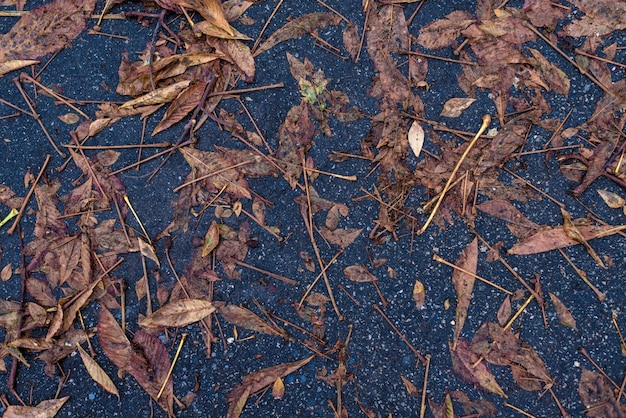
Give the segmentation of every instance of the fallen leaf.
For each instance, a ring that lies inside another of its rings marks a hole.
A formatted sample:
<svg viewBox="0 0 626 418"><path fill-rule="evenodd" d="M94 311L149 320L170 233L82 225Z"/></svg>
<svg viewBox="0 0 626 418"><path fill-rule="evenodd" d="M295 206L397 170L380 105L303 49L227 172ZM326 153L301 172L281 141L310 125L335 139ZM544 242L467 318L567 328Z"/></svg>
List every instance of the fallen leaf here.
<svg viewBox="0 0 626 418"><path fill-rule="evenodd" d="M41 402L36 406L19 406L9 405L4 412L3 418L53 418L70 397L68 396L62 398L46 400Z"/></svg>
<svg viewBox="0 0 626 418"><path fill-rule="evenodd" d="M229 322L234 325L250 330L276 336L280 336L289 339L288 333L283 329L273 324L268 323L259 317L259 316L247 309L233 304L226 304L222 302L214 302L213 304L217 309L220 315L224 317Z"/></svg>
<svg viewBox="0 0 626 418"><path fill-rule="evenodd" d="M420 310L423 308L425 301L425 288L423 284L423 283L418 280L416 280L414 284L413 291L413 298L415 302L418 309Z"/></svg>
<svg viewBox="0 0 626 418"><path fill-rule="evenodd" d="M558 317L562 325L569 327L577 331L576 321L571 313L567 307L563 304L559 298L552 293L548 292L553 304L556 311Z"/></svg>
<svg viewBox="0 0 626 418"><path fill-rule="evenodd" d="M117 397L119 402L120 398L119 393L114 383L106 373L94 359L78 344L77 348L83 362L89 374L95 382L99 384L103 389Z"/></svg>
<svg viewBox="0 0 626 418"><path fill-rule="evenodd" d="M70 112L65 114L58 117L62 122L69 125L78 123L80 119L79 115L75 113Z"/></svg>
<svg viewBox="0 0 626 418"><path fill-rule="evenodd" d="M35 60L65 48L85 29L88 18L94 10L96 0L55 0L24 13L18 22L5 34L0 36L0 63L11 59L28 60Z"/></svg>
<svg viewBox="0 0 626 418"><path fill-rule="evenodd" d="M604 376L599 373L589 370L583 367L578 388L578 392L582 402L586 408L586 416L597 418L617 418L626 415L626 404L616 401L614 393L614 389Z"/></svg>
<svg viewBox="0 0 626 418"><path fill-rule="evenodd" d="M402 375L400 377L404 385L406 390L409 395L415 397L419 396L419 392L416 387L409 379Z"/></svg>
<svg viewBox="0 0 626 418"><path fill-rule="evenodd" d="M281 399L284 397L285 393L285 387L283 381L281 377L278 377L272 386L272 397L277 400Z"/></svg>
<svg viewBox="0 0 626 418"><path fill-rule="evenodd" d="M408 141L409 145L415 157L419 157L424 143L424 131L420 124L416 121L413 121L408 133Z"/></svg>
<svg viewBox="0 0 626 418"><path fill-rule="evenodd" d="M456 10L442 18L426 25L420 29L420 34L417 39L418 44L429 49L438 49L452 45L461 34L461 32L473 23L474 21L469 13L464 11Z"/></svg>
<svg viewBox="0 0 626 418"><path fill-rule="evenodd" d="M249 395L258 392L271 385L279 378L283 378L309 363L315 356L311 356L299 361L288 363L284 363L262 369L243 377L240 385L234 387L228 395L228 401L230 404L227 414L227 418L238 418L242 412Z"/></svg>
<svg viewBox="0 0 626 418"><path fill-rule="evenodd" d="M619 195L615 193L600 189L596 190L603 200L609 207L614 209L626 207L626 200Z"/></svg>
<svg viewBox="0 0 626 418"><path fill-rule="evenodd" d="M13 273L12 264L10 263L5 266L4 266L0 272L0 279L4 282L8 281L12 276Z"/></svg>
<svg viewBox="0 0 626 418"><path fill-rule="evenodd" d="M454 285L457 299L455 318L455 323L452 346L456 348L456 344L461 334L464 323L467 317L469 306L471 301L475 278L471 275L464 272L458 269L454 269L452 276L452 281ZM459 268L476 275L478 259L478 240L476 237L463 251L457 260L455 264Z"/></svg>
<svg viewBox="0 0 626 418"><path fill-rule="evenodd" d="M180 121L188 115L193 110L197 107L203 95L208 83L203 81L189 86L178 94L166 111L158 125L156 126L151 135L153 136L167 129Z"/></svg>
<svg viewBox="0 0 626 418"><path fill-rule="evenodd" d="M452 344L450 342L450 348L452 360L452 364L454 372L465 381L474 385L478 388L484 391L497 394L506 398L507 396L497 382L485 361L478 362L479 356L470 350L467 340L463 338L459 338L455 349L452 348Z"/></svg>
<svg viewBox="0 0 626 418"><path fill-rule="evenodd" d="M446 101L440 114L440 116L445 117L455 118L460 116L464 110L468 108L468 107L477 100L473 98L453 98Z"/></svg>
<svg viewBox="0 0 626 418"><path fill-rule="evenodd" d="M213 220L205 235L201 254L203 258L207 256L219 245L219 228L216 222Z"/></svg>
<svg viewBox="0 0 626 418"><path fill-rule="evenodd" d="M255 50L253 55L256 56L270 49L276 45L287 40L297 38L314 31L318 29L325 29L328 25L337 26L341 21L341 17L334 13L310 13L296 18L290 21L276 31Z"/></svg>
<svg viewBox="0 0 626 418"><path fill-rule="evenodd" d="M216 309L211 302L205 300L193 299L181 299L170 303L161 308L150 315L139 321L139 325L146 328L175 327L182 327L201 320L213 313Z"/></svg>

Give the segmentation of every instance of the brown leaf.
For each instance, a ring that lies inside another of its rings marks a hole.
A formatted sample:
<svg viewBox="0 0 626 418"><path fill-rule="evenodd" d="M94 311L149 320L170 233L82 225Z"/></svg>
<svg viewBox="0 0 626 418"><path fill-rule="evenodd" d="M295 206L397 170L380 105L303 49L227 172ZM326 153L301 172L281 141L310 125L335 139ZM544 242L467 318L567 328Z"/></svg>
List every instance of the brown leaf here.
<svg viewBox="0 0 626 418"><path fill-rule="evenodd" d="M455 118L460 116L464 110L468 108L468 107L478 99L470 98L453 98L446 101L440 115L440 116L444 117Z"/></svg>
<svg viewBox="0 0 626 418"><path fill-rule="evenodd" d="M511 299L509 295L507 295L502 303L499 308L497 314L498 324L504 328L505 325L511 317L512 313Z"/></svg>
<svg viewBox="0 0 626 418"><path fill-rule="evenodd" d="M8 281L12 276L13 273L12 264L10 263L5 266L4 266L0 272L0 279L4 282Z"/></svg>
<svg viewBox="0 0 626 418"><path fill-rule="evenodd" d="M319 230L321 235L329 242L337 245L343 249L347 247L354 242L364 229L362 228L358 229L348 228L340 228L333 230L329 230L327 227L323 226Z"/></svg>
<svg viewBox="0 0 626 418"><path fill-rule="evenodd" d="M216 306L221 316L234 325L250 330L276 336L280 336L288 339L289 337L288 333L283 329L273 324L268 323L259 317L259 316L247 309L233 304L227 305L222 302L214 302L214 306Z"/></svg>
<svg viewBox="0 0 626 418"><path fill-rule="evenodd" d="M128 369L132 347L130 342L113 316L104 306L101 306L98 318L98 341L103 351L110 361L119 368L124 370Z"/></svg>
<svg viewBox="0 0 626 418"><path fill-rule="evenodd" d="M579 243L567 235L563 226L555 227L546 227L544 226L534 234L517 242L512 248L508 250L508 254L515 255L526 255L539 253L567 247L575 245ZM626 228L626 225L619 226L603 225L585 225L576 227L585 241L614 234Z"/></svg>
<svg viewBox="0 0 626 418"><path fill-rule="evenodd" d="M509 223L508 227L515 236L519 238L525 237L541 227L527 218L514 206L509 201L498 199L494 199L476 206L476 208L490 215Z"/></svg>
<svg viewBox="0 0 626 418"><path fill-rule="evenodd" d="M455 324L452 347L455 347L458 340L461 334L464 323L467 317L468 310L471 300L475 279L473 276L454 268L452 275L452 281L454 285L457 299L455 318ZM463 251L455 263L456 266L471 273L476 274L478 259L478 240L476 237Z"/></svg>
<svg viewBox="0 0 626 418"><path fill-rule="evenodd" d="M586 408L586 414L588 417L601 418L617 418L626 415L626 404L616 402L613 388L604 376L599 373L583 368L578 388L578 392L582 402Z"/></svg>
<svg viewBox="0 0 626 418"><path fill-rule="evenodd" d="M561 208L562 215L564 219L563 229L568 237L583 245L587 251L600 267L607 269L607 268L595 251L583 236L581 232L573 221L572 216L565 209Z"/></svg>
<svg viewBox="0 0 626 418"><path fill-rule="evenodd" d="M191 82L190 80L184 80L149 92L135 99L126 102L120 106L120 109L134 108L138 108L142 106L148 106L161 104L171 102L189 86Z"/></svg>
<svg viewBox="0 0 626 418"><path fill-rule="evenodd" d="M178 94L178 96L174 99L157 126L156 126L151 135L153 136L167 129L180 121L188 115L193 110L197 107L203 95L208 83L204 81L190 86Z"/></svg>
<svg viewBox="0 0 626 418"><path fill-rule="evenodd" d="M464 11L457 10L447 15L444 19L440 19L428 24L421 28L417 41L422 46L429 49L437 49L452 45L460 35L461 31L465 29L474 22L470 14Z"/></svg>
<svg viewBox="0 0 626 418"><path fill-rule="evenodd" d="M145 318L138 323L142 327L149 328L172 327L182 327L193 323L203 319L215 311L215 308L211 302L205 300L193 299L181 299L174 302L171 302Z"/></svg>
<svg viewBox="0 0 626 418"><path fill-rule="evenodd" d="M352 265L352 266L345 267L343 271L346 277L350 280L357 283L371 282L375 282L378 280L365 266L361 265Z"/></svg>
<svg viewBox="0 0 626 418"><path fill-rule="evenodd" d="M356 26L351 20L346 26L342 34L343 44L344 47L354 62L356 58L360 47L360 37Z"/></svg>
<svg viewBox="0 0 626 418"><path fill-rule="evenodd" d="M454 350L451 343L450 348L453 368L454 372L465 381L474 385L478 388L487 392L494 393L507 398L507 396L497 382L485 361L478 362L479 356L469 349L467 341L463 338L459 338Z"/></svg>
<svg viewBox="0 0 626 418"><path fill-rule="evenodd" d="M278 377L272 386L272 397L277 400L281 399L284 397L285 393L285 387L283 381L280 377Z"/></svg>
<svg viewBox="0 0 626 418"><path fill-rule="evenodd" d="M341 21L341 17L331 13L310 13L293 19L280 28L275 32L254 51L254 57L270 49L276 45L287 40L297 38L314 31L318 29L325 29L328 25L337 26Z"/></svg>
<svg viewBox="0 0 626 418"><path fill-rule="evenodd" d="M552 90L559 94L566 96L568 95L570 87L570 81L566 74L542 55L540 51L532 48L527 48L536 60L541 70L543 78L544 78Z"/></svg>
<svg viewBox="0 0 626 418"><path fill-rule="evenodd" d="M485 322L475 334L471 343L471 350L477 355L481 355L488 363L505 366L510 366L516 384L523 389L529 391L540 391L554 382L549 373L545 364L533 348L519 338L509 329L505 329L495 323Z"/></svg>
<svg viewBox="0 0 626 418"><path fill-rule="evenodd" d="M4 62L10 59L37 59L58 51L70 45L73 40L86 28L86 20L94 10L95 0L55 0L23 14L19 21L14 25L10 31L0 37L0 62Z"/></svg>
<svg viewBox="0 0 626 418"><path fill-rule="evenodd" d="M171 361L166 346L161 342L159 338L140 330L135 333L133 340L135 346L130 358L127 371L133 376L144 390L171 416L173 416L173 379L169 378L160 397L158 395L171 367Z"/></svg>
<svg viewBox="0 0 626 418"><path fill-rule="evenodd" d="M240 71L245 75L245 81L249 83L253 82L256 68L254 59L252 55L249 47L239 40L231 39L224 39L217 42L218 49L225 57L225 59L235 64Z"/></svg>
<svg viewBox="0 0 626 418"><path fill-rule="evenodd" d="M119 402L120 398L119 393L114 383L106 373L90 355L79 345L76 346L83 362L89 374L95 382L99 384L103 389L110 393L115 395Z"/></svg>
<svg viewBox="0 0 626 418"><path fill-rule="evenodd" d="M283 378L307 364L316 356L312 356L299 361L288 363L284 363L262 369L243 377L240 385L234 387L229 394L228 399L230 406L227 414L227 418L238 418L243 410L248 397L252 393L258 392L274 383L279 378Z"/></svg>
<svg viewBox="0 0 626 418"><path fill-rule="evenodd" d="M556 311L558 317L562 325L572 328L577 331L576 321L571 313L567 307L563 304L559 298L552 293L548 292L553 304Z"/></svg>
<svg viewBox="0 0 626 418"><path fill-rule="evenodd" d="M223 8L220 0L174 0L178 5L196 10L207 22L216 27L228 35L234 35L235 31L229 24L225 17Z"/></svg>
<svg viewBox="0 0 626 418"><path fill-rule="evenodd" d="M600 189L596 190L605 203L611 208L615 209L622 208L626 206L626 200L619 195L615 193Z"/></svg>
<svg viewBox="0 0 626 418"><path fill-rule="evenodd" d="M416 387L409 379L402 375L400 377L404 385L407 392L410 396L416 397L420 394Z"/></svg>
<svg viewBox="0 0 626 418"><path fill-rule="evenodd" d="M11 405L7 407L3 415L3 418L53 418L70 397L68 396L62 398L46 400L41 402L36 406L17 406Z"/></svg>

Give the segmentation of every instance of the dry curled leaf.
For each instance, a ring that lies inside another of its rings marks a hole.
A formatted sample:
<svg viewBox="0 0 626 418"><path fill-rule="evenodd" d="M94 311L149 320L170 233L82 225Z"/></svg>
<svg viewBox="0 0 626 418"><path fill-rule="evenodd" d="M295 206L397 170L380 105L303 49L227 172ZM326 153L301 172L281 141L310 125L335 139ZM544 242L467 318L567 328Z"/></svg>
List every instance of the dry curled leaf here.
<svg viewBox="0 0 626 418"><path fill-rule="evenodd" d="M444 117L455 118L460 116L464 110L468 108L468 107L477 100L473 98L452 98L445 103L443 108L440 114L440 116Z"/></svg>
<svg viewBox="0 0 626 418"><path fill-rule="evenodd" d="M62 398L46 400L41 402L36 406L17 406L11 405L7 407L3 415L3 418L53 418L70 397L68 396Z"/></svg>

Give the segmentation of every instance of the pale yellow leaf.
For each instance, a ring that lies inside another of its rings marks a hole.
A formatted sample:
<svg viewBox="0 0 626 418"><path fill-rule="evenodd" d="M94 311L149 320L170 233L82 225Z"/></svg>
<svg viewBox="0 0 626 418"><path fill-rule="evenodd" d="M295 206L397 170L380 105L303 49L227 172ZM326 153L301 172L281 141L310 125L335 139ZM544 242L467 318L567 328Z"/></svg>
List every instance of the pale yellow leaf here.
<svg viewBox="0 0 626 418"><path fill-rule="evenodd" d="M419 157L424 143L424 131L420 124L416 121L413 121L408 133L408 142L411 149L415 157Z"/></svg>

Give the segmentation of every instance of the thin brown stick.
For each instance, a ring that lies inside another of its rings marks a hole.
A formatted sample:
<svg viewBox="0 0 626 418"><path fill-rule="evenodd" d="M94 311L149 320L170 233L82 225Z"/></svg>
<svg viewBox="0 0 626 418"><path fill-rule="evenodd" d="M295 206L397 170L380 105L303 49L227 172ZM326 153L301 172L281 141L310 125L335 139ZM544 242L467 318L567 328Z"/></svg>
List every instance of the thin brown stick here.
<svg viewBox="0 0 626 418"><path fill-rule="evenodd" d="M293 286L299 283L294 280L278 274L267 271L233 258L227 257L229 258L225 258L225 261L230 262L239 266L244 267L249 269L260 273L286 283Z"/></svg>
<svg viewBox="0 0 626 418"><path fill-rule="evenodd" d="M344 16L336 10L328 5L324 2L322 0L318 0L316 1L324 7L328 9L339 17L347 23L351 22Z"/></svg>
<svg viewBox="0 0 626 418"><path fill-rule="evenodd" d="M565 208L565 204L562 203L551 196L536 186L515 173L505 167L501 168L508 173L524 183L530 187L534 190L541 194L560 207Z"/></svg>
<svg viewBox="0 0 626 418"><path fill-rule="evenodd" d="M29 191L24 199L20 208L16 216L12 225L7 232L8 234L12 234L16 228L24 212L29 200L32 195L34 191L36 186L41 178L50 160L51 156L48 154L36 178Z"/></svg>
<svg viewBox="0 0 626 418"><path fill-rule="evenodd" d="M280 82L281 83L277 83L269 85L250 88L231 90L227 90L208 94L208 98L212 97L228 95L236 95L253 92L266 90L269 89L280 88L284 87L284 83Z"/></svg>
<svg viewBox="0 0 626 418"><path fill-rule="evenodd" d="M580 49L576 49L576 53L599 61L613 65L624 68L626 68L626 64L625 64L607 59L591 54L588 53Z"/></svg>
<svg viewBox="0 0 626 418"><path fill-rule="evenodd" d="M339 250L333 257L323 268L322 270L309 286L308 285L307 289L301 298L300 302L299 300L298 308L300 308L308 295L312 290L316 284L323 275L323 274L336 260L343 252L343 251Z"/></svg>
<svg viewBox="0 0 626 418"><path fill-rule="evenodd" d="M559 248L558 250L561 254L575 271L580 278L587 284L594 293L600 302L602 302L606 299L606 295L598 289L591 283L587 277L585 272L577 267L571 260L563 250L563 249Z"/></svg>
<svg viewBox="0 0 626 418"><path fill-rule="evenodd" d="M426 362L424 374L424 380L422 389L422 393L420 407L420 418L424 418L426 410L426 399L428 379L429 372L431 359L430 353L425 355Z"/></svg>
<svg viewBox="0 0 626 418"><path fill-rule="evenodd" d="M62 144L62 146L66 148L88 150L97 150L120 149L148 148L166 148L171 146L171 143L167 142L159 142L161 143L147 144L134 144L116 145L94 146L85 145L69 144Z"/></svg>
<svg viewBox="0 0 626 418"><path fill-rule="evenodd" d="M285 239L275 232L269 227L261 222L252 214L248 212L245 209L241 209L242 214L243 213L251 219L270 234L276 238L279 242L281 242Z"/></svg>
<svg viewBox="0 0 626 418"><path fill-rule="evenodd" d="M256 39L251 50L252 55L255 56L255 53L261 41L261 39L265 31L282 5L284 0L280 0L265 23L259 34Z"/></svg>
<svg viewBox="0 0 626 418"><path fill-rule="evenodd" d="M213 172L200 177L189 181L173 189L173 192L177 192L183 188L196 183L229 170L234 169L241 166L249 164L254 162L253 160L248 160L234 165L217 170Z"/></svg>
<svg viewBox="0 0 626 418"><path fill-rule="evenodd" d="M24 99L28 106L31 112L31 116L40 126L46 137L54 149L62 158L66 158L66 154L62 151L59 148L48 132L32 104L31 99L25 91L20 83L17 79L13 79L14 84Z"/></svg>
<svg viewBox="0 0 626 418"><path fill-rule="evenodd" d="M460 271L465 274L469 275L476 279L481 281L509 295L513 295L513 292L509 291L506 289L478 275L460 267L453 264L444 259L436 254L433 255L433 260L439 262L456 270Z"/></svg>
<svg viewBox="0 0 626 418"><path fill-rule="evenodd" d="M422 364L427 365L427 360L408 340L399 330L376 303L373 307L399 336L403 341L409 348L418 358Z"/></svg>
<svg viewBox="0 0 626 418"><path fill-rule="evenodd" d="M561 130L566 122L568 120L574 109L574 106L572 106L567 114L563 120L561 121L548 141L544 144L543 149L546 150L555 137L560 134Z"/></svg>
<svg viewBox="0 0 626 418"><path fill-rule="evenodd" d="M475 62L458 60L450 58L442 57L434 55L423 53L415 51L404 51L400 54L411 55L420 56L433 59L447 62L454 63L469 65L474 66L478 64Z"/></svg>
<svg viewBox="0 0 626 418"><path fill-rule="evenodd" d="M313 213L311 201L310 190L308 182L308 176L306 164L303 155L302 158L302 166L305 190L307 199L307 217L304 219L307 227L307 231L317 259L318 263L320 267L331 303L340 321L341 321L345 318L341 313L336 303L330 282L326 273L325 265L322 259L318 246L317 246L313 230Z"/></svg>
<svg viewBox="0 0 626 418"><path fill-rule="evenodd" d="M76 107L65 98L61 96L53 90L40 83L36 80L25 73L20 74L20 78L28 82L33 84L39 88L43 90L48 94L64 104L88 120L93 120L89 116L82 111Z"/></svg>
<svg viewBox="0 0 626 418"><path fill-rule="evenodd" d="M441 192L436 204L426 222L418 232L418 234L424 233L432 221L448 190L453 180L461 165L481 135L487 128L491 122L491 115L483 115L482 124L476 135L474 137L470 142L454 168L446 184Z"/></svg>

